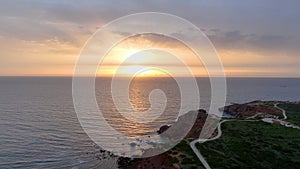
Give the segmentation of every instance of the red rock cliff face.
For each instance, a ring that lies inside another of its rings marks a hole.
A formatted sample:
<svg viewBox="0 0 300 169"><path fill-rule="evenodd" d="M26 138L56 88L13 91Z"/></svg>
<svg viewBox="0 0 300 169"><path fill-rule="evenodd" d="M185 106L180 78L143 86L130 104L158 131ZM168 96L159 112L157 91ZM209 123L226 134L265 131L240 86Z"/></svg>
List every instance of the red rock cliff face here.
<svg viewBox="0 0 300 169"><path fill-rule="evenodd" d="M123 169L163 169L161 168L168 169L177 169L181 167L177 166L172 166L171 161L172 157L169 156L165 153L151 157L139 159L135 159L128 164L125 163L129 162L125 159L119 163L121 164ZM205 122L207 115L205 110L200 110L197 112L197 118L191 129L188 133L185 138L190 138L195 139L199 137L202 128ZM160 131L162 135L163 134L168 131L168 129L172 126L163 126L157 131ZM186 122L186 118L182 116L176 123L180 124L183 120L184 121ZM178 124L174 124L172 125L176 125Z"/></svg>
<svg viewBox="0 0 300 169"><path fill-rule="evenodd" d="M196 112L193 113L196 113L196 117L197 116L195 121L194 124L191 124L192 126L188 133L185 137L186 138L193 138L195 139L199 137L201 131L207 117L207 114L205 110L201 109ZM186 118L182 117L172 126L164 125L160 127L161 128L157 131L159 135L160 134L166 134L166 136L168 136L167 133L169 128L178 125L175 131L178 132L182 126L184 126L183 122L186 123L193 123L187 119L190 117ZM174 134L172 135L171 133L171 136L174 136Z"/></svg>
<svg viewBox="0 0 300 169"><path fill-rule="evenodd" d="M233 115L237 117L247 117L252 116L258 113L267 114L279 115L282 112L278 109L273 107L269 107L256 103L255 105L252 101L251 103L241 104L235 104L223 107L223 111L229 114Z"/></svg>
<svg viewBox="0 0 300 169"><path fill-rule="evenodd" d="M262 104L262 101L255 101L250 103L242 104L235 104L223 107L224 112L228 113L237 117L247 117L252 116L258 113L278 115L282 113L279 109L272 107L268 107ZM165 153L158 155L152 157L140 159L136 159L130 162L130 164L125 164L129 161L124 160L124 165L120 168L131 169L154 169L152 168L161 169L161 168L168 169L173 169L180 168L180 166L172 166L171 161L172 157L171 157ZM197 111L199 112L195 112L197 116L196 120L192 127L188 133L185 138L194 139L198 138L207 118L207 114L205 110L201 109ZM168 133L168 131L172 126L162 126L158 131L159 134L164 134ZM182 124L188 122L186 117L181 117L173 126L182 126Z"/></svg>
<svg viewBox="0 0 300 169"><path fill-rule="evenodd" d="M187 135L186 138L191 138L195 139L199 137L201 131L207 117L207 114L205 110L199 110L198 113L197 118L193 126Z"/></svg>
<svg viewBox="0 0 300 169"><path fill-rule="evenodd" d="M174 169L177 167L173 167L171 164L171 157L165 154L156 155L156 156L140 159L135 159L131 161L130 160L125 158L119 159L119 164L121 169L162 169L160 168L169 169Z"/></svg>

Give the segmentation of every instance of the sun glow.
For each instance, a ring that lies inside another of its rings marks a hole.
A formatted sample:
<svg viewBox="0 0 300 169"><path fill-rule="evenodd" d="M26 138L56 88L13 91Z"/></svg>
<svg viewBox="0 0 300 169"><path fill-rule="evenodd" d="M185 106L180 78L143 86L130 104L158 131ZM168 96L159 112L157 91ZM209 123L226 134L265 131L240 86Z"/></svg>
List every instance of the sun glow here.
<svg viewBox="0 0 300 169"><path fill-rule="evenodd" d="M190 49L185 46L180 42L176 40L159 36L161 35L145 35L143 36L139 36L131 37L121 42L113 47L107 54L100 65L99 64L98 76L123 76L150 77L167 77L171 75L180 76L201 75L206 76L206 71L202 63L199 59ZM186 74L185 70L187 67L191 69L191 74ZM180 59L182 63L178 61Z"/></svg>
<svg viewBox="0 0 300 169"><path fill-rule="evenodd" d="M121 66L114 74L118 76L123 76L140 77L166 77L170 75L164 70L161 70L157 68L153 67L149 67L137 65L131 65L129 66Z"/></svg>
<svg viewBox="0 0 300 169"><path fill-rule="evenodd" d="M152 76L165 77L169 75L163 71L155 70L152 69L144 71L137 75L135 76L140 77L154 77Z"/></svg>

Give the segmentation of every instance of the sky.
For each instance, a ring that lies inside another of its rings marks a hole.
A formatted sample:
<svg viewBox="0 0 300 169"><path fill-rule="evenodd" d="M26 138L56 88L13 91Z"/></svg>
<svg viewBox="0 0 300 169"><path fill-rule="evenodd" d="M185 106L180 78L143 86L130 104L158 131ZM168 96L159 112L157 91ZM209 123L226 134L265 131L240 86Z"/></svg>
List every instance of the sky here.
<svg viewBox="0 0 300 169"><path fill-rule="evenodd" d="M300 77L300 58L299 54L300 48L300 0L294 0L218 0L158 0L149 1L135 0L115 0L89 1L71 0L67 1L61 0L19 0L11 1L1 0L0 5L0 76L72 76L77 59L81 49L92 34L109 22L122 16L140 12L156 12L169 13L183 18L191 22L201 29L208 37L215 47L223 64L226 75L230 77ZM149 44L161 45L161 41L167 41L164 37L158 38L135 38L142 40L141 46ZM104 67L106 67L100 75L111 75L118 60L111 59ZM181 69L168 62L164 63L175 70ZM203 75L202 69L195 68L196 75ZM127 66L137 66L136 63L129 62ZM137 43L133 40L129 40L122 45L130 43ZM145 59L138 64L146 64L149 60ZM156 65L157 60L152 58L150 62ZM187 64L191 64L195 61L187 59ZM115 58L124 56L119 54ZM182 56L183 60L189 56ZM177 44L176 48L182 45Z"/></svg>

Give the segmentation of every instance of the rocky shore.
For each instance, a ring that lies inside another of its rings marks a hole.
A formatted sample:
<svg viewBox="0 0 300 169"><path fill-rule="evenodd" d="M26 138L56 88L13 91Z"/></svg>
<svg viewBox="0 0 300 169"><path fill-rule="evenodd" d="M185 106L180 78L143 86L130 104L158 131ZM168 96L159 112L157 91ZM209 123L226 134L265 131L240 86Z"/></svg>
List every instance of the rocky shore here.
<svg viewBox="0 0 300 169"><path fill-rule="evenodd" d="M234 116L238 118L241 118L253 116L257 114L257 113L264 114L278 115L282 113L281 112L279 109L273 107L267 106L264 103L264 101L255 101L251 102L242 104L234 104L226 106L225 107L220 109L220 111L222 111L226 113Z"/></svg>
<svg viewBox="0 0 300 169"><path fill-rule="evenodd" d="M125 169L136 169L140 168L147 169L159 169L163 168L168 169L178 169L181 167L180 166L173 163L172 160L173 159L172 155L171 155L167 153L163 153L158 155L146 158L141 158L133 159L121 157L118 162L120 168ZM207 114L205 110L201 109L197 111L192 111L188 113L182 117L180 117L176 123L171 126L164 125L159 128L157 132L159 134L169 135L168 134L172 135L172 133L168 133L169 128L174 126L175 130L180 128L184 122L185 123L189 122L191 121L187 121L187 117L195 115L197 116L195 122L188 133L185 137L184 139L195 139L200 136L199 135L207 117Z"/></svg>
<svg viewBox="0 0 300 169"><path fill-rule="evenodd" d="M168 169L177 169L181 168L183 163L182 160L187 159L186 157L190 159L195 158L191 154L187 154L187 152L191 151L189 145L190 141L199 138L200 133L205 123L208 116L207 111L201 109L197 111L192 111L179 118L172 126L166 125L161 126L157 131L158 134L167 136L169 135L174 136L172 132L179 130L187 130L180 127L192 122L188 120L193 116L197 116L195 122L190 129L188 133L184 138L180 146L177 146L165 153L150 157L146 158L134 159L120 157L118 163L120 168L127 169L135 169L139 168L148 169L159 169L163 168ZM282 102L262 101L258 100L247 103L239 104L235 103L219 109L222 111L233 116L237 119L245 119L254 118L258 115L260 115L260 118L267 116L274 116L278 117L282 116L282 111L274 106L274 104ZM185 163L185 168L194 167L198 165L194 160L189 167L189 163ZM217 130L213 133L212 137L216 136ZM186 156L184 158L177 158L182 156Z"/></svg>

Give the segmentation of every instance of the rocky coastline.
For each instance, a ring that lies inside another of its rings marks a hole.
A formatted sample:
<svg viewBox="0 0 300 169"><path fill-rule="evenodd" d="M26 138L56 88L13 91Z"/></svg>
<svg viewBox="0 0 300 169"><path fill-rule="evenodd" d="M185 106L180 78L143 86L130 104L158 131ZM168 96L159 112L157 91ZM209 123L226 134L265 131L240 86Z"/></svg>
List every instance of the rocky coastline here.
<svg viewBox="0 0 300 169"><path fill-rule="evenodd" d="M252 118L259 114L259 115L263 116L270 115L278 116L278 117L282 115L282 111L277 108L272 106L272 105L280 102L276 101L263 101L257 100L251 102L240 104L235 103L224 107L219 109L219 110L223 112L231 115L238 119L243 119ZM156 168L177 169L181 168L180 163L182 162L174 162L174 156L179 156L175 154L184 155L180 152L175 152L179 150L178 149L175 151L171 150L165 153L150 157L146 158L140 158L132 159L128 158L120 157L118 161L119 167L123 169L135 169L139 168L150 169ZM157 131L158 134L167 134L170 128L176 126L180 126L184 123L186 123L187 118L189 113L189 115L193 114L197 116L196 120L188 133L185 137L183 141L188 143L193 140L198 138L208 116L207 112L203 109L199 109L198 111L191 112L186 114L186 117L181 117L178 121L171 126L167 125L161 126ZM213 137L218 133L215 131L212 136ZM279 103L285 103L284 101Z"/></svg>
<svg viewBox="0 0 300 169"><path fill-rule="evenodd" d="M222 111L226 113L234 116L238 118L241 118L253 116L257 114L257 113L266 114L277 115L281 113L282 112L278 109L273 107L267 106L266 106L264 101L256 100L258 101L254 101L247 103L239 104L235 103L231 105L226 106L222 108L220 108L220 111Z"/></svg>

